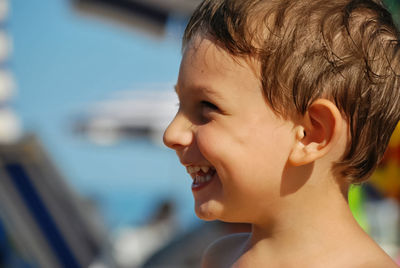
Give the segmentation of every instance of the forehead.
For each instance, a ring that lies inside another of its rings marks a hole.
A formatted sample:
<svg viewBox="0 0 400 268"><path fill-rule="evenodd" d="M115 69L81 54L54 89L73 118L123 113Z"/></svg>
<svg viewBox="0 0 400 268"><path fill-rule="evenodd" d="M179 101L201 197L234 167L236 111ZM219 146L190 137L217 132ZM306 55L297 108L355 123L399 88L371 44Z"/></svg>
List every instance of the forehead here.
<svg viewBox="0 0 400 268"><path fill-rule="evenodd" d="M241 65L239 59L236 57L232 56L225 50L220 46L219 46L210 38L198 36L189 41L189 42L185 47L181 64L185 67L199 67L195 65L198 64L205 65L201 67L205 67L213 69L217 69L224 68L226 72L235 68L237 64ZM187 66L191 63L196 66Z"/></svg>
<svg viewBox="0 0 400 268"><path fill-rule="evenodd" d="M237 57L230 54L224 49L214 43L211 39L203 37L197 37L190 41L185 47L179 73L178 82L178 89L181 84L191 84L199 82L206 83L209 79L215 82L219 80L225 80L225 82L229 82L229 80L237 80L241 78L245 81L249 80L260 82L259 75L259 63L252 58Z"/></svg>

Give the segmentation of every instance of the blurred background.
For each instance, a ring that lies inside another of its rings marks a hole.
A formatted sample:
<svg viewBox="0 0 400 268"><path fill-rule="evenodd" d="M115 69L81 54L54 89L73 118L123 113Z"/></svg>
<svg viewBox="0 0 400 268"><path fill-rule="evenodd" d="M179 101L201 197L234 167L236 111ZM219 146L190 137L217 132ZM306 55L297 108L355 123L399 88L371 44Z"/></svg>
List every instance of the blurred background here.
<svg viewBox="0 0 400 268"><path fill-rule="evenodd" d="M200 0L0 0L0 259L0 267L198 267L203 248L217 237L228 233L249 230L247 225L231 225L218 222L203 223L195 217L189 179L174 153L162 145L162 131L175 114L177 101L173 88L179 69L181 37L188 18ZM397 129L381 166L368 184L353 188L350 196L352 209L358 221L395 260L400 257L399 209L400 193L400 129ZM394 19L399 22L400 1L387 0L386 4L392 10Z"/></svg>

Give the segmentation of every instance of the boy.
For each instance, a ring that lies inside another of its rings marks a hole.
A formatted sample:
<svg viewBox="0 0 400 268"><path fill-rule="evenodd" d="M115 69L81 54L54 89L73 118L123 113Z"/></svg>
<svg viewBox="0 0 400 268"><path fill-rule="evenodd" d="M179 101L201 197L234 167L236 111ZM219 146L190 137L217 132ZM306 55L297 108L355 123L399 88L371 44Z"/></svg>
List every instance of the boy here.
<svg viewBox="0 0 400 268"><path fill-rule="evenodd" d="M180 102L178 113L165 132L164 141L167 146L174 149L193 180L192 186L196 215L205 220L252 223L252 233L224 237L209 247L203 259L203 267L397 267L393 261L366 235L353 218L348 206L347 197L349 185L367 180L382 157L392 132L400 118L400 67L398 33L389 14L377 0L205 0L194 13L186 29L183 41L183 55L176 89Z"/></svg>

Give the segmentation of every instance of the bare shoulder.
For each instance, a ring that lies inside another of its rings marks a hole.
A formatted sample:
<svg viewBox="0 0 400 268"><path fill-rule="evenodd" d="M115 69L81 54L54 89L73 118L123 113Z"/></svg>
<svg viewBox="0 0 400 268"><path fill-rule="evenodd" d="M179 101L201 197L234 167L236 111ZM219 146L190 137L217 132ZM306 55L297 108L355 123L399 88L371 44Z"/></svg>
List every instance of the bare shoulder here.
<svg viewBox="0 0 400 268"><path fill-rule="evenodd" d="M375 260L367 261L356 266L355 268L378 268L382 267L389 268L399 268L399 267L394 261L389 258L387 259Z"/></svg>
<svg viewBox="0 0 400 268"><path fill-rule="evenodd" d="M353 252L347 255L347 260L343 259L343 264L347 263L348 264L352 264L348 267L361 268L378 268L382 267L389 268L400 268L391 257L384 252L381 248L377 246L373 245L368 248L364 248L360 247L358 252ZM343 265L339 266L343 268Z"/></svg>
<svg viewBox="0 0 400 268"><path fill-rule="evenodd" d="M222 237L213 242L206 250L203 256L203 260L202 265L203 268L226 267L230 267L239 256L243 248L249 237L250 233L239 233Z"/></svg>
<svg viewBox="0 0 400 268"><path fill-rule="evenodd" d="M374 256L369 256L371 257L365 260L366 261L359 263L361 264L356 267L358 268L378 268L382 267L393 268L399 268L399 267L394 261L392 258L385 254L381 254Z"/></svg>

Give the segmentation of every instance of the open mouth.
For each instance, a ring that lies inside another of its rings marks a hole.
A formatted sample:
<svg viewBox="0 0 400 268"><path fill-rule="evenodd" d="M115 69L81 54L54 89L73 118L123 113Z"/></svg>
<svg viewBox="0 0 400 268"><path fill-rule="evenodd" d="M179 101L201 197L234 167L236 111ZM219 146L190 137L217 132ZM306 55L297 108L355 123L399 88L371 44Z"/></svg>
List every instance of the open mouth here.
<svg viewBox="0 0 400 268"><path fill-rule="evenodd" d="M193 191L197 191L203 188L209 184L212 180L216 172L215 168L206 166L191 166L187 168L187 169L191 176L193 180L192 186L191 187Z"/></svg>

